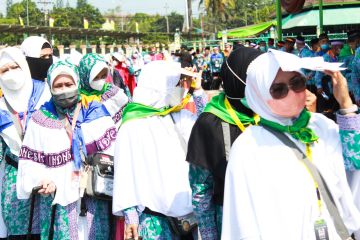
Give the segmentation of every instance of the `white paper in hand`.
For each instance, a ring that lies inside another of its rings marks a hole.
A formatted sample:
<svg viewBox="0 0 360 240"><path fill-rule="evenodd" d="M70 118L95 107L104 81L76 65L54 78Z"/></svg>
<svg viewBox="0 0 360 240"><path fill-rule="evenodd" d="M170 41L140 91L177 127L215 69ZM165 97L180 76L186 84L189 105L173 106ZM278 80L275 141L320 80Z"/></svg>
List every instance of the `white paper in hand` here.
<svg viewBox="0 0 360 240"><path fill-rule="evenodd" d="M311 57L301 58L293 54L288 53L272 49L268 51L273 54L279 65L283 71L297 71L300 69L306 69L316 71L322 71L326 70L335 71L341 71L347 69L339 66L343 65L343 63L335 63L325 62L323 58L321 57Z"/></svg>

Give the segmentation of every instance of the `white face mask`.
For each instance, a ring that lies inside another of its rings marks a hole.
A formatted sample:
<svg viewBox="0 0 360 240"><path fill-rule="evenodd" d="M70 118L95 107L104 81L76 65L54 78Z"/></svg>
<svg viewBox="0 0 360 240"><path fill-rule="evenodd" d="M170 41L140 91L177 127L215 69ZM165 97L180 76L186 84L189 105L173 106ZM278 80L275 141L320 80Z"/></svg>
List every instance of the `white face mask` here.
<svg viewBox="0 0 360 240"><path fill-rule="evenodd" d="M175 87L170 97L170 101L169 102L170 106L176 106L180 104L183 98L185 91L185 89L178 86L179 87Z"/></svg>
<svg viewBox="0 0 360 240"><path fill-rule="evenodd" d="M5 73L0 77L0 81L1 81L3 86L11 90L18 90L25 85L25 75L23 71L19 68L18 69L10 70Z"/></svg>
<svg viewBox="0 0 360 240"><path fill-rule="evenodd" d="M101 91L106 82L106 79L99 79L101 80L91 81L90 84L91 88L95 89L93 90Z"/></svg>

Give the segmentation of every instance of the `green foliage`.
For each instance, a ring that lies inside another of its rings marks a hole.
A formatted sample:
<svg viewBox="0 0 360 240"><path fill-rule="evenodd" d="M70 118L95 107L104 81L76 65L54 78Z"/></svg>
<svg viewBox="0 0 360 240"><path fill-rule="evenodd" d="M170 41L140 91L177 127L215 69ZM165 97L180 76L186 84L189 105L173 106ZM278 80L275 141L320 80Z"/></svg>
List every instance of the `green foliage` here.
<svg viewBox="0 0 360 240"><path fill-rule="evenodd" d="M63 0L56 0L55 5L56 8L63 8L64 7L64 3Z"/></svg>
<svg viewBox="0 0 360 240"><path fill-rule="evenodd" d="M6 0L6 12L7 16L8 16L10 8L13 4L13 1L11 0Z"/></svg>
<svg viewBox="0 0 360 240"><path fill-rule="evenodd" d="M18 19L10 18L0 18L0 24L18 24L19 19L18 21Z"/></svg>
<svg viewBox="0 0 360 240"><path fill-rule="evenodd" d="M45 23L44 14L38 9L34 1L29 0L28 2L29 16L29 25L37 26L46 24ZM27 1L23 0L23 1L13 4L9 9L7 17L10 18L18 19L20 15L24 21L25 26L27 23L27 13L26 9L27 5Z"/></svg>
<svg viewBox="0 0 360 240"><path fill-rule="evenodd" d="M205 9L206 14L204 18L205 26L205 31L214 32L224 29L229 29L263 22L268 21L274 18L275 8L274 2L271 0L201 0L200 3Z"/></svg>
<svg viewBox="0 0 360 240"><path fill-rule="evenodd" d="M92 5L88 4L86 0L78 0L76 9L72 8L67 8L70 16L69 23L71 27L77 27L82 28L83 26L83 19L85 18L88 20L89 24L89 28L95 28L93 29L101 28L102 25L105 21L101 13L98 8L93 7Z"/></svg>
<svg viewBox="0 0 360 240"><path fill-rule="evenodd" d="M169 32L175 32L176 29L182 29L183 24L184 20L184 16L179 14L175 12L173 12L169 15L168 16L169 28ZM166 18L164 17L160 17L160 18L156 20L152 30L154 32L167 32L167 27Z"/></svg>

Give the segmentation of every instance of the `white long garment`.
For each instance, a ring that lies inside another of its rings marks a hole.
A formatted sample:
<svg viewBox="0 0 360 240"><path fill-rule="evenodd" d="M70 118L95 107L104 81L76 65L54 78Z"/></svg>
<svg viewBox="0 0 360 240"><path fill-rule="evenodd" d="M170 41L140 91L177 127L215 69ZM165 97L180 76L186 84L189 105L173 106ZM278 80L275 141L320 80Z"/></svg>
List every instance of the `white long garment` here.
<svg viewBox="0 0 360 240"><path fill-rule="evenodd" d="M174 123L169 115L162 117L155 116L142 119L131 120L123 124L119 131L115 147L115 162L114 160L115 169L113 203L113 213L118 216L122 210L135 206L145 207L168 216L179 217L192 212L191 195L191 191L188 179L189 166L185 159L186 154L181 145L181 141L178 135L181 135L187 145L191 130L196 118L193 114L186 110L172 114L178 130L179 134L176 132Z"/></svg>
<svg viewBox="0 0 360 240"><path fill-rule="evenodd" d="M294 240L315 240L314 223L319 217L316 194L313 180L303 164L295 156L292 150L266 130L258 126L252 126L247 129L235 142L232 148L226 174L222 234L222 239L231 239ZM320 114L312 114L309 127L313 129L319 137L318 142L313 143L312 150L313 162L322 174L328 186L346 226L351 233L360 228L360 215L354 204L346 178L343 162L341 145L337 125ZM336 240L340 239L335 230L327 209L323 207L323 217L327 223L331 240ZM305 145L295 141L304 151Z"/></svg>
<svg viewBox="0 0 360 240"><path fill-rule="evenodd" d="M58 204L65 206L78 200L79 198L79 179L74 173L75 169L73 160L70 151L70 141L65 129L61 121L48 118L40 111L36 111L29 122L20 153L17 181L17 195L19 199L25 199L29 198L33 188L39 185L41 181L47 179L54 182L57 190L53 204ZM101 117L97 119L81 125L87 149L92 149L92 153L97 152L103 152L113 156L116 133L113 122L110 117ZM94 148L99 148L100 145L103 151L94 151Z"/></svg>

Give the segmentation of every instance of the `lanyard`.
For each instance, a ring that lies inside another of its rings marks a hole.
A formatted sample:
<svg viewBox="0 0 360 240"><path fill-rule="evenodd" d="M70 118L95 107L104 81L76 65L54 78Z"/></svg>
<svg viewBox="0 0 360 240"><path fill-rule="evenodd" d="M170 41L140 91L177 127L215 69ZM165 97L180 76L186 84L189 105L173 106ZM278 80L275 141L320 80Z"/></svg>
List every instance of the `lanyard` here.
<svg viewBox="0 0 360 240"><path fill-rule="evenodd" d="M322 204L321 195L320 193L318 184L307 165L303 164L310 175L312 179L316 190L317 198L317 202L320 215L321 215L322 211ZM313 161L311 147L309 143L307 143L306 146L306 155L310 162L312 163Z"/></svg>
<svg viewBox="0 0 360 240"><path fill-rule="evenodd" d="M246 131L245 130L245 127L236 114L234 110L231 106L231 105L228 100L226 96L225 97L224 103L226 108L226 109L230 115L230 116L242 132ZM256 113L254 117L255 122L256 126L260 120L260 118Z"/></svg>
<svg viewBox="0 0 360 240"><path fill-rule="evenodd" d="M27 113L27 109L24 113L22 122L19 115L16 111L15 113L15 117L16 116L20 124L21 128L21 129L24 135L26 122Z"/></svg>
<svg viewBox="0 0 360 240"><path fill-rule="evenodd" d="M70 142L70 149L72 146L72 142L73 134L76 124L76 122L78 118L81 107L81 103L79 101L79 104L78 102L75 110L74 113L71 126L69 120L67 116L64 116L65 124L64 122L65 129L69 138Z"/></svg>

